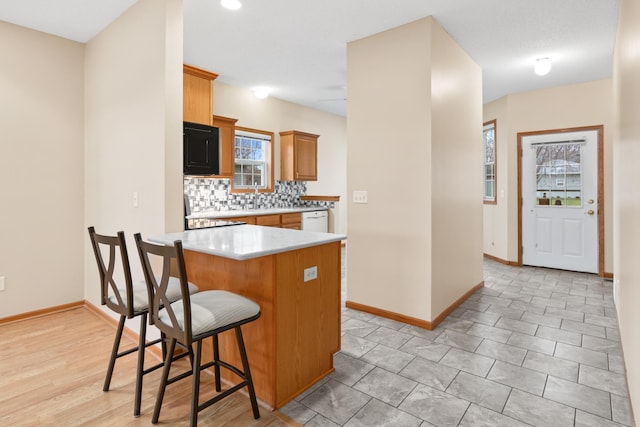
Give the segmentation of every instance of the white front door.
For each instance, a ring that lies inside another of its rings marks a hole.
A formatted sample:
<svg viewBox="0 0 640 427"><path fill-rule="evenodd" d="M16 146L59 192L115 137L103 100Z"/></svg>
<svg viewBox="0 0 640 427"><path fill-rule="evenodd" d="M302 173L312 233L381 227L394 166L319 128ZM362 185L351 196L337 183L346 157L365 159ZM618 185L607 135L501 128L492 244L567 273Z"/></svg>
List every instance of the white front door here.
<svg viewBox="0 0 640 427"><path fill-rule="evenodd" d="M598 171L598 132L594 130L523 136L522 141L522 256L523 264L528 265L594 273L598 273Z"/></svg>

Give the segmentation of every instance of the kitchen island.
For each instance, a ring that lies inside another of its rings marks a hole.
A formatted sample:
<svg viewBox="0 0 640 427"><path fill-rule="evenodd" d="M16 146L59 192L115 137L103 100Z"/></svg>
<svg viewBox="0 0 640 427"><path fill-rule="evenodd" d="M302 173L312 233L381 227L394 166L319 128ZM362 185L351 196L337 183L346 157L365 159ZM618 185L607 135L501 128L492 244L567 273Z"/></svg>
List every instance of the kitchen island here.
<svg viewBox="0 0 640 427"><path fill-rule="evenodd" d="M328 374L333 371L333 356L340 348L341 242L347 236L337 234L305 232L278 228L247 225L237 225L226 227L193 230L150 237L150 241L170 245L176 240L181 240L185 251L185 261L189 280L199 286L200 290L217 289L227 290L248 297L260 305L261 318L242 327L257 397L266 405L273 409L279 408ZM220 335L221 357L237 365L240 361L232 331ZM210 360L212 356L211 345L204 345L203 360ZM233 374L225 372L230 381L236 381Z"/></svg>

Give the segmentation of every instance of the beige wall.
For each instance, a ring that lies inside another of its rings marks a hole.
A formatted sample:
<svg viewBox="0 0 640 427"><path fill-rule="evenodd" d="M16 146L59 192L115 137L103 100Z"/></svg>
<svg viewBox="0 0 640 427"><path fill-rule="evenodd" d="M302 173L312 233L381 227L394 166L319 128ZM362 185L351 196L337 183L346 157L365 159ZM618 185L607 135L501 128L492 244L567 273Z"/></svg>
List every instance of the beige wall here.
<svg viewBox="0 0 640 427"><path fill-rule="evenodd" d="M483 266L482 245L483 239L482 204L483 184L481 179L483 166L478 160L482 158L483 148L478 142L482 140L482 70L434 20L432 32L431 91L431 183L431 197L432 295L431 308L432 318L441 313L471 288L483 282Z"/></svg>
<svg viewBox="0 0 640 427"><path fill-rule="evenodd" d="M83 66L84 45L0 21L0 176L0 197L2 208L0 216L0 275L5 277L6 289L0 292L0 318L67 303L83 299L83 286L82 249L85 236L83 226Z"/></svg>
<svg viewBox="0 0 640 427"><path fill-rule="evenodd" d="M140 0L87 44L85 60L85 226L94 225L99 233L113 233L122 229L127 234L130 258L135 279L143 279L132 236L136 232L141 232L144 236L182 230L182 113L181 79L182 71L182 0ZM94 304L99 305L98 275L89 241L85 236L85 298ZM133 207L133 192L138 192L139 206Z"/></svg>
<svg viewBox="0 0 640 427"><path fill-rule="evenodd" d="M484 227L485 231L484 252L501 259L514 262L518 260L517 165L517 133L522 132L569 128L596 125L604 125L604 143L603 164L604 170L605 272L613 272L613 157L612 153L614 121L613 104L613 87L610 79L529 92L508 95L484 106L484 121L497 119L497 142L498 146L497 163L498 180L497 185L498 204L484 206Z"/></svg>
<svg viewBox="0 0 640 427"><path fill-rule="evenodd" d="M337 228L335 232L346 233L346 152L346 121L345 117L315 110L271 97L261 100L256 98L251 90L228 85L214 81L214 91L213 110L216 115L238 119L237 124L239 126L274 132L276 138L274 157L275 164L274 179L280 179L279 131L296 130L320 135L318 142L318 181L307 181L307 193L311 195L325 195L340 196L341 200L334 211Z"/></svg>
<svg viewBox="0 0 640 427"><path fill-rule="evenodd" d="M349 283L346 296L349 301L429 321L464 292L482 280L481 253L481 221L471 221L470 227L477 223L478 231L462 226L470 235L461 248L457 226L461 214L446 215L465 205L481 217L481 184L458 193L461 179L456 176L475 170L479 177L481 170L477 162L467 163L468 159L482 153L471 143L481 136L481 107L480 88L480 70L449 37L435 20L430 17L348 44L348 84L349 90L347 136L347 191L350 196L355 189L368 191L368 204L354 204L348 199L349 252L347 271ZM455 178L451 181L440 180L439 173L448 166L447 176ZM457 114L456 123L448 115L462 104L466 105ZM443 267L435 266L435 261L450 258ZM470 90L470 95L464 92L465 102L459 98L462 88ZM441 283L445 269L452 277ZM468 264L470 271L462 272L459 266ZM476 190L475 203L467 198ZM459 267L448 271L452 261ZM463 68L453 71L454 64Z"/></svg>
<svg viewBox="0 0 640 427"><path fill-rule="evenodd" d="M615 107L617 115L614 149L615 170L614 175L614 234L614 294L616 301L621 338L627 372L630 398L637 423L640 416L640 338L640 264L640 170L637 163L640 158L640 49L640 4L634 0L622 0L620 6L620 16L615 53L614 66Z"/></svg>

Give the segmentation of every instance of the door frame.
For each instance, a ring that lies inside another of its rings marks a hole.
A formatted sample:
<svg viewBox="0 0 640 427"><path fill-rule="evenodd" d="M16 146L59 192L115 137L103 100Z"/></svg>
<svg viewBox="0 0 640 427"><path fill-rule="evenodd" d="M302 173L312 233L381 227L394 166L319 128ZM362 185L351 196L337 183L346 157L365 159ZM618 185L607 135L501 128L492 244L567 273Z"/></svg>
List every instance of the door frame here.
<svg viewBox="0 0 640 427"><path fill-rule="evenodd" d="M540 135L585 131L597 131L597 204L598 220L597 224L598 242L598 276L604 277L604 182L603 159L603 135L604 125L590 126L547 130L517 133L517 182L518 224L518 266L523 266L522 208L523 204L522 185L522 141L524 137Z"/></svg>

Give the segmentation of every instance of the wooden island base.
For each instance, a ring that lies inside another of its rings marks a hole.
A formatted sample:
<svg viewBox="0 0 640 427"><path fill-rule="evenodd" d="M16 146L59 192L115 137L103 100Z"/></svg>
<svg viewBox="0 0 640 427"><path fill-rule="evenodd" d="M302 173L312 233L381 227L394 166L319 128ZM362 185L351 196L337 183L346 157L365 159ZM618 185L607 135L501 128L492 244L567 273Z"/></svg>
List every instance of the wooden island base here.
<svg viewBox="0 0 640 427"><path fill-rule="evenodd" d="M201 290L218 289L227 290L248 297L260 305L261 318L242 327L256 393L260 400L273 409L278 409L322 378L333 371L333 354L340 350L341 286L341 245L340 241L241 261L188 250L184 251L189 281L198 285ZM220 335L221 358L241 367L233 330ZM304 282L304 270L317 265L317 278ZM210 342L203 347L203 360L212 360L212 347ZM238 378L222 368L223 376L234 383Z"/></svg>

